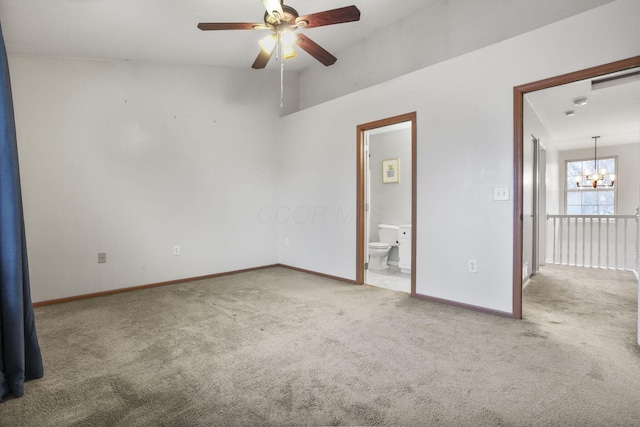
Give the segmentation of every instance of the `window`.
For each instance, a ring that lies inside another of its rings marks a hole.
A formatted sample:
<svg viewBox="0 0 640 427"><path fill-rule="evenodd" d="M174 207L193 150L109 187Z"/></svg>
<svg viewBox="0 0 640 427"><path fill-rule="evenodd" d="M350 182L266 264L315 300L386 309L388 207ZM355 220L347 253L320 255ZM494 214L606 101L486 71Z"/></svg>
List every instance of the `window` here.
<svg viewBox="0 0 640 427"><path fill-rule="evenodd" d="M614 156L610 158L601 158L597 160L597 168L594 160L566 161L566 197L565 210L567 215L611 215L615 214L616 196L616 186L612 187L599 187L594 189L586 179L585 174L597 171L606 170L607 175L602 184L607 185L611 185L610 174L616 174L617 160ZM578 180L581 186L576 185Z"/></svg>

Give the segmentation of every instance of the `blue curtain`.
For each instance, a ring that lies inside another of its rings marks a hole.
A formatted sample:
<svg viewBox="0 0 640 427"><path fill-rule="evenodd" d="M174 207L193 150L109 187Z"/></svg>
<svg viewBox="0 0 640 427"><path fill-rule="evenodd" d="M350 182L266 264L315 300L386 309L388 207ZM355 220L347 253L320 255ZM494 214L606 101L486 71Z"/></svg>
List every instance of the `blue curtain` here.
<svg viewBox="0 0 640 427"><path fill-rule="evenodd" d="M36 333L34 314L31 302L25 235L19 173L16 134L8 66L2 30L0 25L0 257L0 402L12 397L21 397L24 392L24 382L31 379L41 378L43 374L42 360Z"/></svg>

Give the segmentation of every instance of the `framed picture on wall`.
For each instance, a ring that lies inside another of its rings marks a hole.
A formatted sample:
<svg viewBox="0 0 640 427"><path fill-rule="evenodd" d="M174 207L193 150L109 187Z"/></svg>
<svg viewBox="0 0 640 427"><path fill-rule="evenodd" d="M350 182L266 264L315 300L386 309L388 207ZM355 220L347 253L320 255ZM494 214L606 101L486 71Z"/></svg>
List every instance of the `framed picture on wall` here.
<svg viewBox="0 0 640 427"><path fill-rule="evenodd" d="M397 157L393 159L382 160L382 169L383 183L399 183L399 162Z"/></svg>

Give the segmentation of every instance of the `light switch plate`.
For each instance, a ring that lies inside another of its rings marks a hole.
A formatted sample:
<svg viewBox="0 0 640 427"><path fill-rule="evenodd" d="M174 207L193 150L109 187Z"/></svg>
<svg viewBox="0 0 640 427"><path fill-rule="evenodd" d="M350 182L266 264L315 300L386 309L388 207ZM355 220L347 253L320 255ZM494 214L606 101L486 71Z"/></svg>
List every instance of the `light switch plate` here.
<svg viewBox="0 0 640 427"><path fill-rule="evenodd" d="M509 187L494 187L494 201L508 201L510 198L510 191Z"/></svg>

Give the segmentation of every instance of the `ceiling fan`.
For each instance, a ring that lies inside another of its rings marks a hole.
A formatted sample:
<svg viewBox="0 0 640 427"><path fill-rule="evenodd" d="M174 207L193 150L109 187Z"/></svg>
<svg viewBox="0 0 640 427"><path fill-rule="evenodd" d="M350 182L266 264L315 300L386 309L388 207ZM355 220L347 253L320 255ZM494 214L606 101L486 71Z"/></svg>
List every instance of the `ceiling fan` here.
<svg viewBox="0 0 640 427"><path fill-rule="evenodd" d="M262 48L251 68L258 69L265 68L276 49L278 58L286 59L296 56L293 46L297 45L326 66L334 64L338 59L307 36L294 32L299 28L310 28L356 21L360 20L360 10L355 6L349 6L302 16L293 8L284 4L282 0L262 0L266 10L263 23L199 23L198 28L203 31L218 30L271 30L271 34L259 42Z"/></svg>

